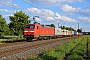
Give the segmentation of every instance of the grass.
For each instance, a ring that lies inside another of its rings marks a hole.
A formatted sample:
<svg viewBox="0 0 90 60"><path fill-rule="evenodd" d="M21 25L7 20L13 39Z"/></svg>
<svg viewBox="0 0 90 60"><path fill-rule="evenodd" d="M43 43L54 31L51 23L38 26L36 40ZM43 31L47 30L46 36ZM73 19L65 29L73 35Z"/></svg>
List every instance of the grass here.
<svg viewBox="0 0 90 60"><path fill-rule="evenodd" d="M59 46L58 48L45 52L41 55L40 56L32 57L31 57L27 60L60 60L64 55L65 57L65 53L69 52L81 39L85 37L80 37L76 39L71 41L72 42L69 42Z"/></svg>
<svg viewBox="0 0 90 60"><path fill-rule="evenodd" d="M66 59L69 60L82 60L83 59L82 56L80 56L76 54L72 55L71 55Z"/></svg>
<svg viewBox="0 0 90 60"><path fill-rule="evenodd" d="M6 39L8 38L2 38L4 39L0 39L0 44L9 43L17 42L24 41L26 39L18 38L10 38Z"/></svg>
<svg viewBox="0 0 90 60"><path fill-rule="evenodd" d="M86 37L84 38L83 39L77 47L72 51L70 56L67 57L67 60L82 60L84 55L84 51L86 48Z"/></svg>
<svg viewBox="0 0 90 60"><path fill-rule="evenodd" d="M88 38L88 60L90 60L90 35Z"/></svg>

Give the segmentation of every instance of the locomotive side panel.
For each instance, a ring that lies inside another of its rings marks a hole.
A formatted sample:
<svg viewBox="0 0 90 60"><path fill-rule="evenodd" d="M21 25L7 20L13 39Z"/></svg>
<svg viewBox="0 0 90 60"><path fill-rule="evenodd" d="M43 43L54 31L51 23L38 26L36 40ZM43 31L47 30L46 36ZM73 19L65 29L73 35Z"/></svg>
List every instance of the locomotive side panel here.
<svg viewBox="0 0 90 60"><path fill-rule="evenodd" d="M54 28L46 27L44 27L38 24L36 24L35 27L34 37L38 39L46 39L48 37L54 36Z"/></svg>
<svg viewBox="0 0 90 60"><path fill-rule="evenodd" d="M42 36L54 36L54 28L49 28L40 26L40 28L39 33L40 31L39 35Z"/></svg>

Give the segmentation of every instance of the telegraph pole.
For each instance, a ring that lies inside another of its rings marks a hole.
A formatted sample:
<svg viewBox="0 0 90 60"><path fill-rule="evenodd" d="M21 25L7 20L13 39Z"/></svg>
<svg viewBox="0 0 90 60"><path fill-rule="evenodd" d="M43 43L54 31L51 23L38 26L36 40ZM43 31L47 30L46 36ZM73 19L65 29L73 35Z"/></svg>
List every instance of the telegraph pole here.
<svg viewBox="0 0 90 60"><path fill-rule="evenodd" d="M79 22L78 24L78 30L79 28Z"/></svg>
<svg viewBox="0 0 90 60"><path fill-rule="evenodd" d="M78 24L78 40L79 38L79 22Z"/></svg>
<svg viewBox="0 0 90 60"><path fill-rule="evenodd" d="M59 22L58 24L58 29L59 27Z"/></svg>

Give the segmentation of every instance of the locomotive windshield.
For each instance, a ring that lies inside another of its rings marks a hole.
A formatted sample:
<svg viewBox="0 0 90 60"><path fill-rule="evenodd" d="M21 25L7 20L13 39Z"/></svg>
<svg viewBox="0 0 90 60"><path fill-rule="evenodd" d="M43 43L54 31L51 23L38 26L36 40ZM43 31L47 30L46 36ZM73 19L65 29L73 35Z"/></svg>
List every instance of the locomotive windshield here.
<svg viewBox="0 0 90 60"><path fill-rule="evenodd" d="M27 25L26 28L30 28L28 29L33 28L34 30L34 25Z"/></svg>

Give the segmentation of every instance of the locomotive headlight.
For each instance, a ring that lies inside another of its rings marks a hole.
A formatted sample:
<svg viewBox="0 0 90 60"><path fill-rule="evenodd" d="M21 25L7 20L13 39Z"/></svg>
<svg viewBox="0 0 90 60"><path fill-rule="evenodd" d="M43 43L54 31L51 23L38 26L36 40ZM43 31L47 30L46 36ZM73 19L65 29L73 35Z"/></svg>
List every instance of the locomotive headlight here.
<svg viewBox="0 0 90 60"><path fill-rule="evenodd" d="M29 31L25 31L23 32L27 32Z"/></svg>
<svg viewBox="0 0 90 60"><path fill-rule="evenodd" d="M35 31L31 31L29 32L33 32Z"/></svg>

